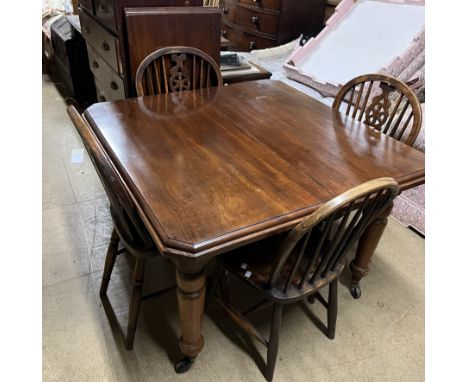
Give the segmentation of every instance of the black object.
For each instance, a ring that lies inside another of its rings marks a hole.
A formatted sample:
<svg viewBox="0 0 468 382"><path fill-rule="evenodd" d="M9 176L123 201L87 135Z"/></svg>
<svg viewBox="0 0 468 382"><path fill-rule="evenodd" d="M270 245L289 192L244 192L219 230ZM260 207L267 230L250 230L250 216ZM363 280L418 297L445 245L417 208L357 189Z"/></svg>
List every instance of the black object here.
<svg viewBox="0 0 468 382"><path fill-rule="evenodd" d="M314 37L310 34L302 34L300 37L299 45L302 46L304 46L308 41L311 37Z"/></svg>
<svg viewBox="0 0 468 382"><path fill-rule="evenodd" d="M237 53L228 53L223 52L221 55L220 60L220 64L223 65L235 66L243 64L241 63L243 62L239 60Z"/></svg>
<svg viewBox="0 0 468 382"><path fill-rule="evenodd" d="M195 362L195 357L191 358L193 357L185 357L174 366L175 371L177 374L181 374L187 372Z"/></svg>
<svg viewBox="0 0 468 382"><path fill-rule="evenodd" d="M86 44L77 26L72 26L65 16L60 18L51 25L51 38L53 50L53 56L57 74L63 82L74 99L84 108L96 102L96 92L93 75L89 67Z"/></svg>

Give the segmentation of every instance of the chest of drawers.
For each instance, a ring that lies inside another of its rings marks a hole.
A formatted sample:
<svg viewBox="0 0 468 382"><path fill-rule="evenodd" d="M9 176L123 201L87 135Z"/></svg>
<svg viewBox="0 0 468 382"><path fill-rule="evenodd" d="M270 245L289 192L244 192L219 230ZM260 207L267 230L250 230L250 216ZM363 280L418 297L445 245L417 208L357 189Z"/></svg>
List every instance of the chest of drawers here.
<svg viewBox="0 0 468 382"><path fill-rule="evenodd" d="M89 65L94 77L98 101L111 101L134 96L133 82L130 73L130 68L128 54L128 40L125 29L125 8L152 7L169 7L202 6L204 0L80 0L79 14L82 34L86 41L88 53ZM159 46L156 40L153 45ZM152 36L154 40L158 36ZM143 39L148 37L142 35Z"/></svg>
<svg viewBox="0 0 468 382"><path fill-rule="evenodd" d="M222 36L228 39L231 43L231 48L240 51L247 51L268 48L286 43L298 37L301 33L315 36L323 27L327 0L220 0L223 15Z"/></svg>

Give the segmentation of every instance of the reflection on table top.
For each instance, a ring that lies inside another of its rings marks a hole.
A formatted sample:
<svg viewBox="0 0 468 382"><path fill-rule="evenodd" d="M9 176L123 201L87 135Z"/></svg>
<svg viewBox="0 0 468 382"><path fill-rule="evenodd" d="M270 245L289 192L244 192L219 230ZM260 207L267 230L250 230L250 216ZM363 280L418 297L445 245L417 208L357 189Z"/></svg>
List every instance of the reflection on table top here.
<svg viewBox="0 0 468 382"><path fill-rule="evenodd" d="M379 133L280 82L266 80L242 83L221 88L124 100L108 103L95 104L86 111L85 115L131 192L150 226L150 230L164 252L192 256L215 254L288 228L322 203L352 187L371 179L387 176L395 178L405 189L424 182L424 154Z"/></svg>

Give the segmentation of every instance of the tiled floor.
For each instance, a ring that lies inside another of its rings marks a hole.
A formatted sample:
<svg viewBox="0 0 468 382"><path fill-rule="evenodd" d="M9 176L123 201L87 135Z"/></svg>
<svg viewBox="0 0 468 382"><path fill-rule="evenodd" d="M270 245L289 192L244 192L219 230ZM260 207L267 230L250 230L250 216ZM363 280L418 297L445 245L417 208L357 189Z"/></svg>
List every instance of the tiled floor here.
<svg viewBox="0 0 468 382"><path fill-rule="evenodd" d="M126 322L131 259L119 258L109 289L109 297L114 311L105 310L98 294L103 261L112 226L105 193L65 109L65 101L47 75L43 79L43 376L45 381L264 381L258 366L263 364L264 349L243 336L213 302L204 320L205 349L192 369L186 375L175 375L172 365L180 356L177 346L179 330L175 296L171 294L161 299L144 301L133 351L125 351L120 331ZM363 282L363 296L357 301L352 299L344 285L339 285L339 313L335 340L330 341L308 320L307 307L296 304L285 309L275 381L413 381L424 381L424 240L391 220L374 257L370 274ZM169 276L144 287L148 292L172 283L172 266L162 259L155 259L146 272L157 276L156 268L165 267ZM267 329L268 310L252 317L264 333ZM255 298L240 286L236 290L238 296L250 299ZM323 317L321 306L313 305L312 309Z"/></svg>

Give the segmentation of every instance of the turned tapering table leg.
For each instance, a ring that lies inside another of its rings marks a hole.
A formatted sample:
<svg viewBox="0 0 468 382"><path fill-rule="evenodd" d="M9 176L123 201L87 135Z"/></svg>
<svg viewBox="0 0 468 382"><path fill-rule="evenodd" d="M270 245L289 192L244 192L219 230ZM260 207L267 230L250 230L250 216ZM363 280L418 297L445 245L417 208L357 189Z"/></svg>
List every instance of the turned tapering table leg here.
<svg viewBox="0 0 468 382"><path fill-rule="evenodd" d="M178 373L186 372L192 365L196 357L203 350L204 340L201 332L202 328L202 320L204 309L206 283L204 269L192 270L188 271L177 266L176 280L177 284L177 297L182 333L179 343L180 350L187 356L175 365L175 371Z"/></svg>
<svg viewBox="0 0 468 382"><path fill-rule="evenodd" d="M352 296L357 300L361 295L361 291L359 281L369 273L369 264L377 246L387 225L389 216L393 207L393 202L374 220L364 232L359 241L357 248L355 259L350 264L350 268L352 276L351 291Z"/></svg>

